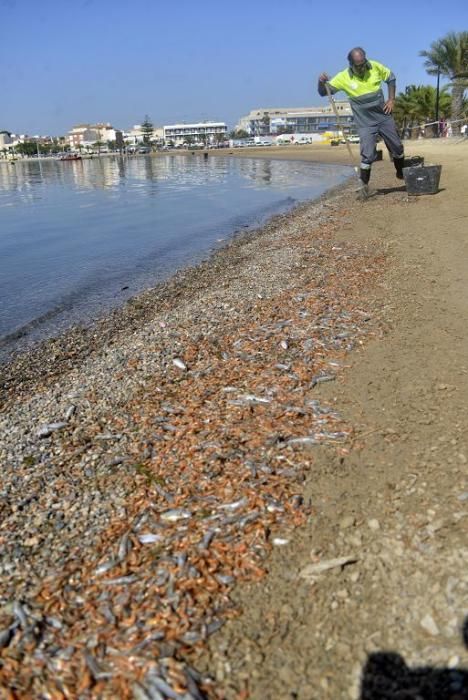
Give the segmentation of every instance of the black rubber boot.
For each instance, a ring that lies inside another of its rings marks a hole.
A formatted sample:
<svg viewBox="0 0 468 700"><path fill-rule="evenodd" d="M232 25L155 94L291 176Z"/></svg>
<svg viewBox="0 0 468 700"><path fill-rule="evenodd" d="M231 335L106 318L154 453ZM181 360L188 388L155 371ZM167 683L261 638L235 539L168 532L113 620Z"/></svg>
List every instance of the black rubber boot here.
<svg viewBox="0 0 468 700"><path fill-rule="evenodd" d="M368 199L370 195L369 194L369 189L368 185L370 178L371 170L370 168L366 169L360 168L360 181L361 185L358 191L358 200L362 201Z"/></svg>
<svg viewBox="0 0 468 700"><path fill-rule="evenodd" d="M370 178L371 173L371 169L370 168L366 169L362 168L360 170L360 179L364 185L368 185Z"/></svg>
<svg viewBox="0 0 468 700"><path fill-rule="evenodd" d="M396 174L397 179L401 179L400 180L404 179L403 173L404 161L404 156L400 156L402 157L396 158L394 157L393 161L394 163Z"/></svg>

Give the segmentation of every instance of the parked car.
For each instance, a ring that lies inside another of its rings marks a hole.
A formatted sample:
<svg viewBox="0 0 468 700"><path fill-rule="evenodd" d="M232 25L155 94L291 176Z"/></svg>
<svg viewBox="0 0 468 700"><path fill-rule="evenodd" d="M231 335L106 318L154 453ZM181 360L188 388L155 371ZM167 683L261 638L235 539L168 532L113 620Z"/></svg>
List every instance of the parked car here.
<svg viewBox="0 0 468 700"><path fill-rule="evenodd" d="M358 135L351 135L347 137L348 142L351 143L360 143L360 139Z"/></svg>

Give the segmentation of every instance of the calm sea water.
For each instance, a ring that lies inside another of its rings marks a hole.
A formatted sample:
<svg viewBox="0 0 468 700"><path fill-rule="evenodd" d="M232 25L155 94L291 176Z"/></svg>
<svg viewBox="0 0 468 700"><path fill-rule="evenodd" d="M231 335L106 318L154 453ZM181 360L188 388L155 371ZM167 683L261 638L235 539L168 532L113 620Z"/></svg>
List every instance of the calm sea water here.
<svg viewBox="0 0 468 700"><path fill-rule="evenodd" d="M198 261L233 232L262 224L268 217L301 201L312 199L348 177L349 169L337 166L288 161L255 159L203 158L199 155L175 156L160 157L110 157L72 162L57 161L0 163L0 350L11 349L21 339L21 345L58 332L76 322L88 322L140 291L164 279L178 268Z"/></svg>

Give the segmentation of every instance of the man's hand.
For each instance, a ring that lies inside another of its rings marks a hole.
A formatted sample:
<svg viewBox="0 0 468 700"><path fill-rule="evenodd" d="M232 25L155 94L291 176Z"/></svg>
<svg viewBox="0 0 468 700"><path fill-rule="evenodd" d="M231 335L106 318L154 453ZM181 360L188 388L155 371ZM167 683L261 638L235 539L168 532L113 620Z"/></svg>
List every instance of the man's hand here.
<svg viewBox="0 0 468 700"><path fill-rule="evenodd" d="M328 74L324 72L322 73L321 73L319 77L319 81L323 83L329 81L330 78Z"/></svg>
<svg viewBox="0 0 468 700"><path fill-rule="evenodd" d="M394 104L394 99L388 99L385 103L383 108L385 113L387 114L391 114L393 110Z"/></svg>

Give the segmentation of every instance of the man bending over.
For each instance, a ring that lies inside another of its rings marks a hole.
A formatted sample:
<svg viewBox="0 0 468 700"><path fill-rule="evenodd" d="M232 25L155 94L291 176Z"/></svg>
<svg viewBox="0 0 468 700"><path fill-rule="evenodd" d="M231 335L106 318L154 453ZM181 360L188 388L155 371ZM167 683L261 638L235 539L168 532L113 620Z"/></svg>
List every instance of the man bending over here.
<svg viewBox="0 0 468 700"><path fill-rule="evenodd" d="M367 59L364 49L357 47L350 51L347 57L349 66L331 79L325 72L319 76L318 91L321 96L325 96L327 83L332 94L342 90L349 98L360 141L360 178L366 195L370 177L372 164L376 159L376 147L377 137L381 136L394 162L397 178L403 179L404 154L402 142L397 132L392 113L396 89L396 78L392 71L377 61ZM382 82L386 82L388 87L388 98L386 102L381 86Z"/></svg>

